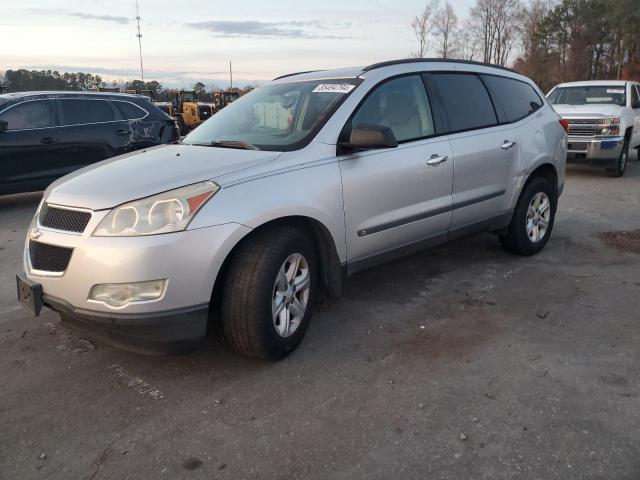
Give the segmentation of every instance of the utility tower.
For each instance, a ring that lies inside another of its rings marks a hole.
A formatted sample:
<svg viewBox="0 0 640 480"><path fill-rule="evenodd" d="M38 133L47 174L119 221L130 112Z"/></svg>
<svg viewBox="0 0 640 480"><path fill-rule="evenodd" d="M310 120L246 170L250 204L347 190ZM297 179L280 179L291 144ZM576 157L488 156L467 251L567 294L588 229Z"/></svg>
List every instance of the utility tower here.
<svg viewBox="0 0 640 480"><path fill-rule="evenodd" d="M144 75L142 55L142 37L140 21L141 19L139 12L139 5L138 0L136 0L136 9L137 31L137 36L139 44L140 67L141 73L141 79L144 83Z"/></svg>

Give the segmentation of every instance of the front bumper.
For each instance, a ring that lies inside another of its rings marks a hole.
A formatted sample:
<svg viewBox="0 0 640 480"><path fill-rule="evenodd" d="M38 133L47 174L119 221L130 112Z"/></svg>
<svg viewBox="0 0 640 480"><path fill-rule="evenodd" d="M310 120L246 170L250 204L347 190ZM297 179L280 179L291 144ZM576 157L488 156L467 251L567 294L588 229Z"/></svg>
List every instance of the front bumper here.
<svg viewBox="0 0 640 480"><path fill-rule="evenodd" d="M615 165L622 151L624 141L624 137L588 138L576 136L570 136L568 139L568 152L567 159L570 161L584 161L594 165L611 166Z"/></svg>
<svg viewBox="0 0 640 480"><path fill-rule="evenodd" d="M75 308L62 300L44 294L43 304L60 314L62 325L80 334L117 347L141 353L167 355L187 353L195 349L206 336L209 307L208 303L198 306L148 314L113 314L91 311Z"/></svg>
<svg viewBox="0 0 640 480"><path fill-rule="evenodd" d="M24 250L25 278L42 286L43 304L60 314L62 323L112 344L140 351L166 353L176 353L203 339L206 333L208 310L216 277L231 250L251 229L239 224L228 224L161 235L134 237L92 237L91 233L107 212L95 212L83 235L77 235L40 228L40 236L36 242L74 249L64 274L51 275L30 269L29 237ZM133 303L117 308L89 299L89 291L95 284L139 282L166 278L167 285L162 297L156 300Z"/></svg>

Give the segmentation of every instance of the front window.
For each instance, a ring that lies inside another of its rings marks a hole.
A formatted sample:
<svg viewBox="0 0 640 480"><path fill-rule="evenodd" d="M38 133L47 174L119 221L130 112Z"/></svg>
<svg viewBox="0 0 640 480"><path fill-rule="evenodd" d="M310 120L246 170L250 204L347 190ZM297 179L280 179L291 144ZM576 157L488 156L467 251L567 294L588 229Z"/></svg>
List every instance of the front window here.
<svg viewBox="0 0 640 480"><path fill-rule="evenodd" d="M593 85L583 86L561 87L557 88L550 94L548 98L551 103L555 105L563 104L570 105L605 104L610 104L622 106L626 105L625 85L615 86Z"/></svg>
<svg viewBox="0 0 640 480"><path fill-rule="evenodd" d="M358 80L322 80L281 84L272 84L257 89L235 101L208 120L186 137L182 143L194 145L230 146L232 148L254 148L262 150L283 151L295 150L301 148L311 140L344 100L357 85Z"/></svg>
<svg viewBox="0 0 640 480"><path fill-rule="evenodd" d="M56 125L54 102L49 100L40 100L36 101L28 101L17 105L6 110L0 116L0 120L8 122L8 130L17 130L43 128L52 127Z"/></svg>

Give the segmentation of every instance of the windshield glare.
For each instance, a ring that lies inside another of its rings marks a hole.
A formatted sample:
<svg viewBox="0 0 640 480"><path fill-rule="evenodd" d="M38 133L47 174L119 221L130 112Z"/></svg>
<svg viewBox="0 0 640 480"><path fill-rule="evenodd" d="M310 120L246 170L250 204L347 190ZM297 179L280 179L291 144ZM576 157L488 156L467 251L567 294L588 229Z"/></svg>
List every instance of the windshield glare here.
<svg viewBox="0 0 640 480"><path fill-rule="evenodd" d="M299 149L308 143L356 86L356 80L346 80L340 79L268 85L257 89L237 100L216 114L183 139L184 144L210 145L217 142L240 142L254 146L261 150L284 151Z"/></svg>
<svg viewBox="0 0 640 480"><path fill-rule="evenodd" d="M592 85L594 86L568 87L561 87L554 90L548 97L549 101L553 104L583 105L590 104L612 104L622 106L626 105L625 86L602 86Z"/></svg>

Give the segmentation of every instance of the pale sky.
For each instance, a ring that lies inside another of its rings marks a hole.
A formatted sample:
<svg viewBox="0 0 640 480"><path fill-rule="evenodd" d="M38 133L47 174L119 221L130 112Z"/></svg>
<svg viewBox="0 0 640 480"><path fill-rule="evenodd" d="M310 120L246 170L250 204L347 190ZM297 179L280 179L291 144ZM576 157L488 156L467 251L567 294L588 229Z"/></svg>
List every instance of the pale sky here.
<svg viewBox="0 0 640 480"><path fill-rule="evenodd" d="M198 0L140 0L142 23L145 80L157 80L166 86L190 86L197 82L225 87L229 84L228 61L232 61L236 84L259 83L282 74L298 71L362 65L384 60L406 57L416 49L416 41L410 26L411 20L424 6L425 0L323 0L310 2L301 0ZM0 0L0 72L9 69L56 69L60 71L81 71L97 74L108 80L128 80L140 77L135 18L135 0L86 0L82 1L48 0ZM460 19L467 17L472 0L450 0Z"/></svg>

